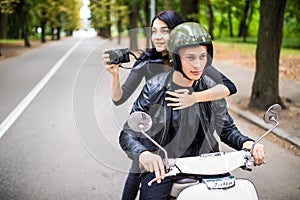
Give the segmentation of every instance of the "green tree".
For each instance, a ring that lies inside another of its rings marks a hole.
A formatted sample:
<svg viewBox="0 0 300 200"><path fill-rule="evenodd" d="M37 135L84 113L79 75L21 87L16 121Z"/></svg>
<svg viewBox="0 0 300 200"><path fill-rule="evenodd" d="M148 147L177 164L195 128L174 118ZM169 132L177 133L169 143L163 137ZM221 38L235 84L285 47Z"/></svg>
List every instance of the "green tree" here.
<svg viewBox="0 0 300 200"><path fill-rule="evenodd" d="M260 9L260 22L259 27L258 40L256 52L256 69L249 106L264 110L272 104L276 103L283 104L279 95L279 59L282 40L283 34L283 23L286 0L276 0L274 3L274 0L261 0Z"/></svg>
<svg viewBox="0 0 300 200"><path fill-rule="evenodd" d="M181 0L181 14L185 21L191 21L198 22L199 3L199 0Z"/></svg>
<svg viewBox="0 0 300 200"><path fill-rule="evenodd" d="M111 28L112 22L111 17L111 13L113 13L113 2L109 0L100 0L98 1L91 1L90 6L90 7L92 14L92 26L97 30L98 34L99 35L106 38L110 38L111 36Z"/></svg>
<svg viewBox="0 0 300 200"><path fill-rule="evenodd" d="M15 10L13 9L19 4L19 0L1 0L0 3L0 39L8 38L7 37L7 28L8 16L13 14Z"/></svg>

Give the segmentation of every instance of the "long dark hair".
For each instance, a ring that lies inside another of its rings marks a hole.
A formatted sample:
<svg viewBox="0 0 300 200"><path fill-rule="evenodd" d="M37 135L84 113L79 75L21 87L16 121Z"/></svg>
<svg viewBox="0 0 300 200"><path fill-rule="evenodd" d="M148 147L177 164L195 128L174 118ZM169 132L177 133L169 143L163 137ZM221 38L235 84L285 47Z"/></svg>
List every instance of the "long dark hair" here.
<svg viewBox="0 0 300 200"><path fill-rule="evenodd" d="M156 19L158 19L162 21L167 24L167 25L170 30L170 31L176 27L178 25L184 23L182 16L175 11L171 10L165 10L167 11L162 11L156 14L154 18L152 19L151 24L151 29L153 26L153 24ZM162 57L161 53L156 51L153 44L152 43L152 48L147 49L140 57L141 60L145 59L147 57L151 59L162 58ZM167 56L166 58L168 58Z"/></svg>
<svg viewBox="0 0 300 200"><path fill-rule="evenodd" d="M162 11L156 14L156 16L152 19L151 26L152 28L154 20L158 18L159 19L166 23L169 29L171 30L175 28L178 25L184 22L183 18L176 12L171 10L166 10L168 11Z"/></svg>

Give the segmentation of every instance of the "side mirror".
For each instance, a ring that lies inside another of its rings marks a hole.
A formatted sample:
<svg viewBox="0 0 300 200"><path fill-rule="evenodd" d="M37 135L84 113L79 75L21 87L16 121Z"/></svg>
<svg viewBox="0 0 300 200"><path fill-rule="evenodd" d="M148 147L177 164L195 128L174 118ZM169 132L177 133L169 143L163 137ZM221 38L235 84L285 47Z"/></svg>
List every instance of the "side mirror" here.
<svg viewBox="0 0 300 200"><path fill-rule="evenodd" d="M273 127L272 127L267 131L253 143L252 147L250 152L252 156L253 150L255 145L265 137L279 125L278 118L279 120L279 115L281 110L281 106L279 104L275 104L271 106L270 106L264 115L263 120L264 118L265 123L269 123L273 122L275 123Z"/></svg>
<svg viewBox="0 0 300 200"><path fill-rule="evenodd" d="M277 122L278 122L280 111L281 113L281 106L279 104L275 104L271 106L270 106L266 112L263 118L266 124L267 123L271 123L272 121L276 123Z"/></svg>
<svg viewBox="0 0 300 200"><path fill-rule="evenodd" d="M135 131L137 132L141 132L141 129L146 132L147 131L152 127L152 121L151 117L147 114L143 112L138 111L133 113L129 116L129 117L127 121L130 128Z"/></svg>

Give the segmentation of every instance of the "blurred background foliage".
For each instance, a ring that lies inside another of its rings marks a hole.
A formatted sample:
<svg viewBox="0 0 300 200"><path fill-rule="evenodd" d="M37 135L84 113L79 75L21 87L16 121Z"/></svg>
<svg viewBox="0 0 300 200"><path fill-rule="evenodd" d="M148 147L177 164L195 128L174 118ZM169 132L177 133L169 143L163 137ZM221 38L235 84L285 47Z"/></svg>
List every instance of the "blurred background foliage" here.
<svg viewBox="0 0 300 200"><path fill-rule="evenodd" d="M229 42L244 42L257 43L260 13L260 0L171 0L165 0L163 1L156 1L155 13L164 10L175 10L181 14L187 21L194 21L199 22L207 28L215 40L219 40ZM90 7L92 11L92 15L91 19L92 25L98 32L102 36L107 38L116 36L119 32L133 28L149 26L150 20L150 10L151 5L150 0L95 0L90 2ZM286 6L284 18L283 41L283 46L291 48L300 48L300 28L299 24L300 16L299 8L300 2L296 0L288 0Z"/></svg>
<svg viewBox="0 0 300 200"><path fill-rule="evenodd" d="M0 22L0 39L24 39L25 46L30 46L29 39L41 39L42 43L46 41L46 36L50 36L53 39L59 39L62 34L69 36L75 30L81 28L79 11L82 2L75 0L1 0L0 7L1 5Z"/></svg>
<svg viewBox="0 0 300 200"><path fill-rule="evenodd" d="M45 43L47 35L52 39L59 39L61 35L71 36L74 30L79 30L82 26L80 18L80 9L83 5L83 0L0 0L1 9L0 18L0 39L24 39L26 45L30 46L29 39L40 39ZM259 10L260 4L260 0L167 0L161 1L156 0L155 5L155 13L164 10L175 10L181 14L187 21L194 21L202 23L209 31L213 37L215 41L256 43L257 41L260 13ZM90 0L89 5L91 12L91 27L95 28L99 36L107 38L113 37L132 29L142 27L149 27L152 15L150 17L151 0ZM283 42L284 47L300 49L300 28L299 24L300 14L299 15L300 4L298 0L288 0L286 5L284 17ZM147 36L147 33L136 33Z"/></svg>

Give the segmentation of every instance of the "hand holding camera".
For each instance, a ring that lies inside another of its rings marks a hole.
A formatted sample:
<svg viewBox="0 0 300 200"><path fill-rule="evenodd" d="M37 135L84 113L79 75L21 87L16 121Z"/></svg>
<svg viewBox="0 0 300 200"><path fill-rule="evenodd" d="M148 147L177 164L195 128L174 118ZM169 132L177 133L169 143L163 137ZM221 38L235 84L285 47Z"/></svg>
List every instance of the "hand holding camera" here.
<svg viewBox="0 0 300 200"><path fill-rule="evenodd" d="M130 62L130 58L129 54L133 55L135 58L136 59L138 58L127 48L123 48L125 49L118 49L106 51L102 51L102 57L103 65L109 73L113 74L118 73L118 68L121 67L127 69L132 69L130 68L126 68L121 66L122 63L126 63Z"/></svg>
<svg viewBox="0 0 300 200"><path fill-rule="evenodd" d="M109 64L115 64L126 63L130 62L130 58L129 56L130 52L128 48L124 48L126 49L119 49L107 51L106 53L109 54L109 60L110 58Z"/></svg>
<svg viewBox="0 0 300 200"><path fill-rule="evenodd" d="M118 64L111 64L110 59L110 54L108 54L106 50L103 50L102 53L102 64L107 71L112 75L118 75L118 71L120 63Z"/></svg>

